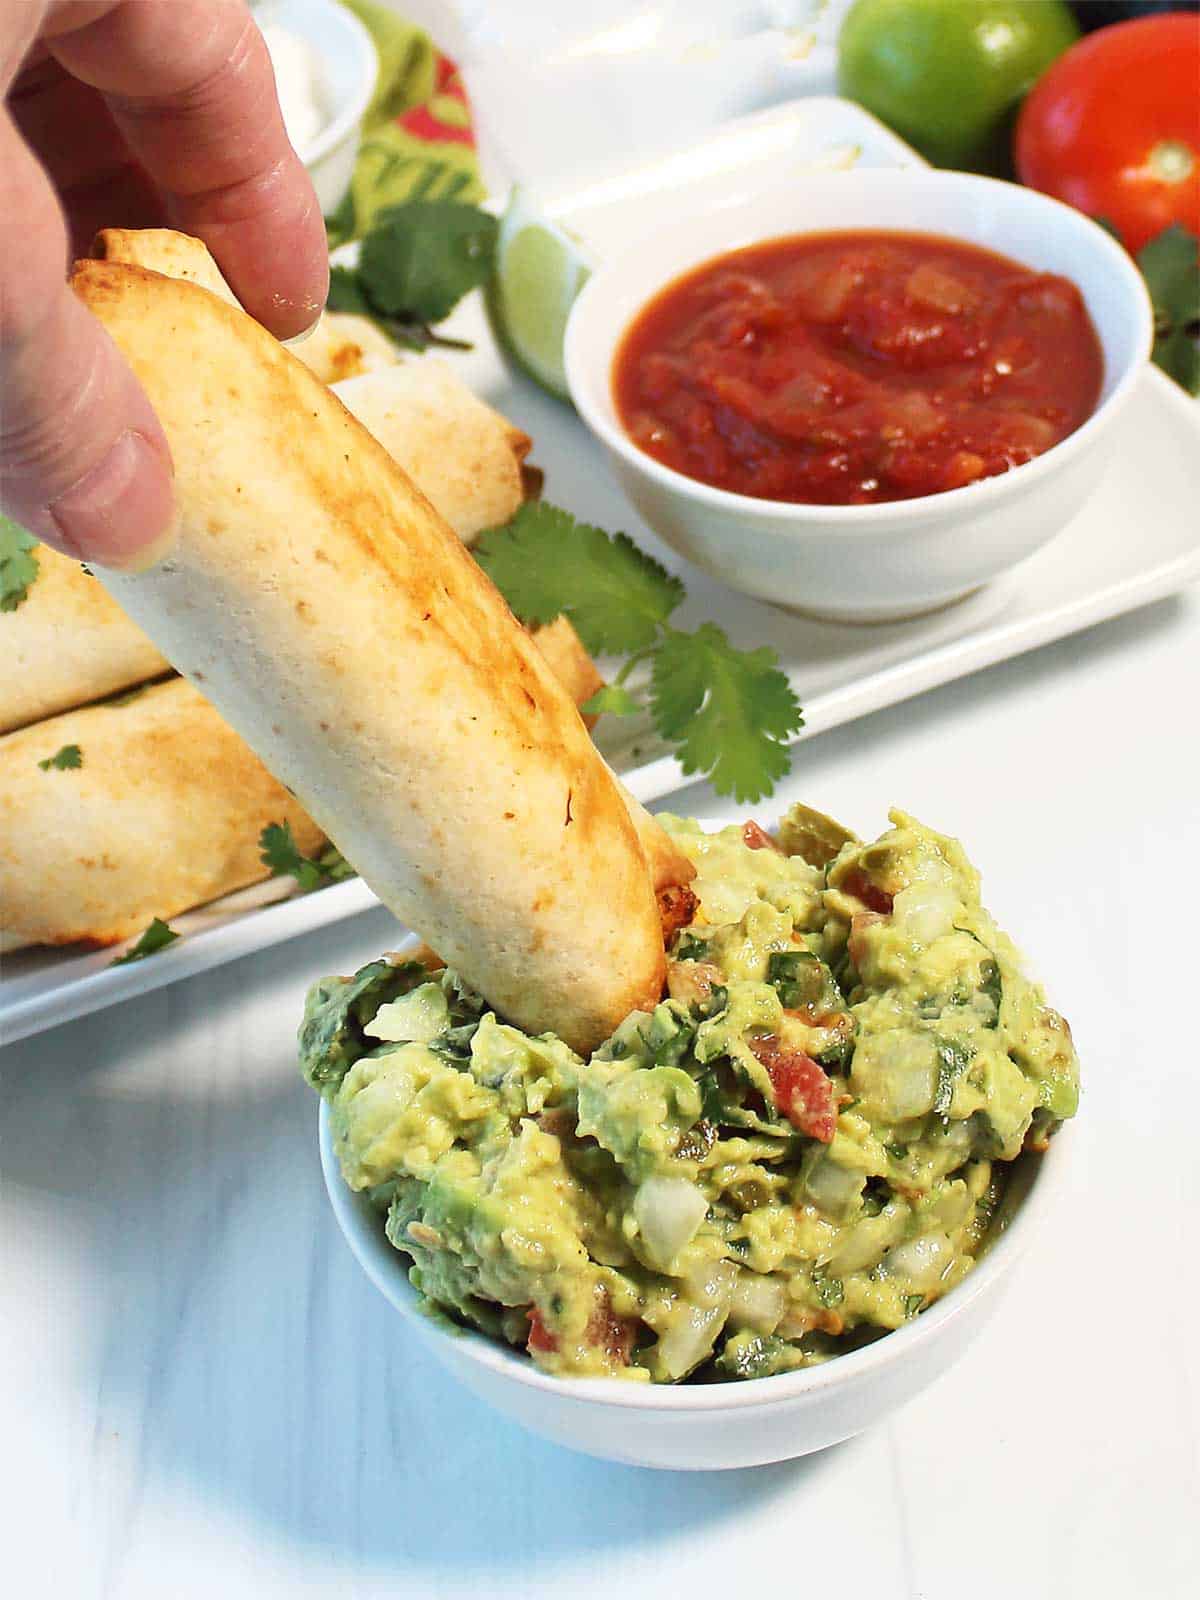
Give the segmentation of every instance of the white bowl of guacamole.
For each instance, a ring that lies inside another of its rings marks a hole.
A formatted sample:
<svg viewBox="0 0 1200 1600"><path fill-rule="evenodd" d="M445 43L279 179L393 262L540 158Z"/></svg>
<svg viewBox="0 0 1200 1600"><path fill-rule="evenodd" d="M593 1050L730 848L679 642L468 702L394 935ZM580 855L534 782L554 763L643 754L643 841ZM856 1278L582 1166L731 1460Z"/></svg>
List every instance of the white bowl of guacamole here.
<svg viewBox="0 0 1200 1600"><path fill-rule="evenodd" d="M958 844L898 812L882 838L866 844L818 813L795 807L773 837L753 823L706 835L692 822L662 819L697 868L688 924L671 932L667 994L654 1012L633 1014L587 1062L549 1035L532 1040L501 1020L452 973L393 958L313 987L301 1029L302 1067L321 1097L321 1158L335 1215L366 1272L447 1365L491 1403L554 1441L620 1461L674 1468L738 1467L801 1455L854 1433L919 1391L962 1350L996 1300L996 1289L1050 1200L1063 1155L1050 1138L1078 1104L1078 1066L1069 1032L980 903L978 877Z"/></svg>

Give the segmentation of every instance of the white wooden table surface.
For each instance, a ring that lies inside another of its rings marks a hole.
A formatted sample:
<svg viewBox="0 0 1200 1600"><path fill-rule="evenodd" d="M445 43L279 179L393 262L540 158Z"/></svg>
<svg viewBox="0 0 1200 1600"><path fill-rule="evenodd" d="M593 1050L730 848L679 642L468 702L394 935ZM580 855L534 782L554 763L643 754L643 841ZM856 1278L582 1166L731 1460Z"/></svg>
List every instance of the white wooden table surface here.
<svg viewBox="0 0 1200 1600"><path fill-rule="evenodd" d="M1193 1597L1200 1560L1196 1241L1200 1231L1200 1064L1192 1030L1200 844L1195 694L1200 677L1200 594L1191 593L816 739L802 749L781 804L800 795L867 830L892 800L965 837L984 874L988 902L1024 944L1075 1027L1086 1074L1069 1203L1037 1241L994 1321L959 1366L889 1423L813 1459L725 1475L674 1475L610 1466L542 1444L478 1407L425 1356L354 1265L328 1214L315 1153L316 1103L295 1072L292 1039L305 982L373 956L391 941L389 919L378 911L11 1047L5 1052L0 1237L0 1592L25 1600L273 1600L277 1597L627 1597L737 1592L743 1581L881 1600L1086 1600ZM711 820L726 810L700 787L674 803Z"/></svg>

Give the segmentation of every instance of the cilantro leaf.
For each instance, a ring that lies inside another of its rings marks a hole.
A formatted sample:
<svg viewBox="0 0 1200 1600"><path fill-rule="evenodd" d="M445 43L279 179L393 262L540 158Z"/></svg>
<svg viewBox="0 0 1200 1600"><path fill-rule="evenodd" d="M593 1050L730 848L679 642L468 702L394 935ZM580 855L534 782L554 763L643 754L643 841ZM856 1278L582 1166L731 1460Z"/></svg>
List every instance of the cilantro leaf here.
<svg viewBox="0 0 1200 1600"><path fill-rule="evenodd" d="M652 665L651 710L662 737L676 743L683 772L706 774L719 794L733 794L738 801L751 802L765 796L790 767L786 741L804 724L800 707L772 649L766 646L747 653L736 649L717 625L705 622L693 635L667 628Z"/></svg>
<svg viewBox="0 0 1200 1600"><path fill-rule="evenodd" d="M810 1276L818 1300L822 1306L831 1309L842 1303L844 1299L844 1285L842 1279L829 1274L825 1267L819 1265L813 1267Z"/></svg>
<svg viewBox="0 0 1200 1600"><path fill-rule="evenodd" d="M1137 255L1137 263L1145 278L1158 318L1170 326L1181 326L1200 319L1200 241L1180 224L1174 223L1152 238Z"/></svg>
<svg viewBox="0 0 1200 1600"><path fill-rule="evenodd" d="M353 868L335 848L330 846L319 857L311 858L303 856L296 844L289 822L267 824L260 834L260 858L274 876L291 876L295 878L302 892L306 893L355 875Z"/></svg>
<svg viewBox="0 0 1200 1600"><path fill-rule="evenodd" d="M475 547L475 556L523 623L542 626L566 614L588 651L631 655L615 682L599 690L583 707L584 714L628 714L639 709L638 699L624 685L634 664L648 657L651 664L651 710L660 734L676 747L684 772L707 774L718 791L747 801L763 797L789 768L788 739L803 724L799 706L772 650L738 651L716 624L706 623L692 635L669 626L667 620L684 598L684 585L622 534L610 535L545 502L527 502L505 526L487 531Z"/></svg>
<svg viewBox="0 0 1200 1600"><path fill-rule="evenodd" d="M117 966L142 960L166 948L180 937L165 921L155 917L133 946L122 955L110 962L109 966Z"/></svg>
<svg viewBox="0 0 1200 1600"><path fill-rule="evenodd" d="M361 286L356 270L343 265L335 265L330 267L330 279L326 307L329 311L354 314L374 318L374 312Z"/></svg>
<svg viewBox="0 0 1200 1600"><path fill-rule="evenodd" d="M38 761L37 765L42 771L57 770L71 770L78 769L83 765L81 747L77 744L67 744L62 747L52 756Z"/></svg>
<svg viewBox="0 0 1200 1600"><path fill-rule="evenodd" d="M545 624L566 613L589 652L630 653L653 645L658 628L684 599L684 585L621 533L611 535L546 502L526 502L506 526L487 531L474 549L476 557L516 614L526 624Z"/></svg>
<svg viewBox="0 0 1200 1600"><path fill-rule="evenodd" d="M331 268L330 288L326 304L326 310L357 315L369 319L387 338L404 348L420 352L432 346L462 349L470 349L468 342L439 335L427 323L410 316L391 316L383 314L369 300L357 269L339 265Z"/></svg>
<svg viewBox="0 0 1200 1600"><path fill-rule="evenodd" d="M428 971L417 962L405 962L393 967L387 960L378 960L358 970L352 977L330 977L312 986L307 995L299 1035L301 1069L308 1083L322 1094L335 1092L350 1067L371 1047L363 1029L383 1005L407 993L429 977Z"/></svg>
<svg viewBox="0 0 1200 1600"><path fill-rule="evenodd" d="M23 527L0 514L0 612L12 612L27 598L29 588L36 579L39 568L38 558L33 554L38 542Z"/></svg>
<svg viewBox="0 0 1200 1600"><path fill-rule="evenodd" d="M1145 279L1153 303L1155 318L1154 362L1191 394L1200 392L1200 240L1177 223L1163 230L1145 245L1136 258Z"/></svg>
<svg viewBox="0 0 1200 1600"><path fill-rule="evenodd" d="M606 684L598 690L581 705L579 709L584 716L598 716L604 714L623 716L638 713L641 709L641 705L636 696L619 684Z"/></svg>
<svg viewBox="0 0 1200 1600"><path fill-rule="evenodd" d="M361 247L357 277L359 289L378 314L434 324L444 319L469 291L485 283L491 274L498 225L496 217L474 206L451 201L413 201L381 211Z"/></svg>
<svg viewBox="0 0 1200 1600"><path fill-rule="evenodd" d="M1200 340L1185 327L1177 327L1155 338L1152 353L1153 362L1191 395L1200 394Z"/></svg>

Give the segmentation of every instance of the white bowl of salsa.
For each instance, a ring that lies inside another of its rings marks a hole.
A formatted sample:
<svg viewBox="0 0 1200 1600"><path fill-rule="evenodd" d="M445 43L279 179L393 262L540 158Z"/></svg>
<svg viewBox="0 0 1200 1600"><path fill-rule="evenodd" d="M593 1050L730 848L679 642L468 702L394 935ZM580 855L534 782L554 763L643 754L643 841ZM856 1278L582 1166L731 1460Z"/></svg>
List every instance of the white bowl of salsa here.
<svg viewBox="0 0 1200 1600"><path fill-rule="evenodd" d="M1090 219L1041 194L993 179L916 168L811 174L643 239L599 269L576 302L566 333L566 371L575 406L603 443L625 491L651 527L697 565L746 593L839 621L883 621L914 615L958 599L1030 556L1069 521L1100 482L1112 427L1149 355L1154 322L1144 282L1126 252Z"/></svg>

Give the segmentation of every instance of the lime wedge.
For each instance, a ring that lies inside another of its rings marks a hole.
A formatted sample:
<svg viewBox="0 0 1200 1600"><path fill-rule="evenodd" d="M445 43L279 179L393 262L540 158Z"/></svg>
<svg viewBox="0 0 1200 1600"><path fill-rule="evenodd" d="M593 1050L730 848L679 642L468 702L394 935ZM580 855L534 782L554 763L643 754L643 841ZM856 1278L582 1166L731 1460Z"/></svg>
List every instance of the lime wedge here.
<svg viewBox="0 0 1200 1600"><path fill-rule="evenodd" d="M563 336L571 308L592 268L586 246L540 212L526 190L514 187L500 225L496 249L496 268L487 293L488 311L496 337L513 360L542 387L561 398L569 398L563 363Z"/></svg>

